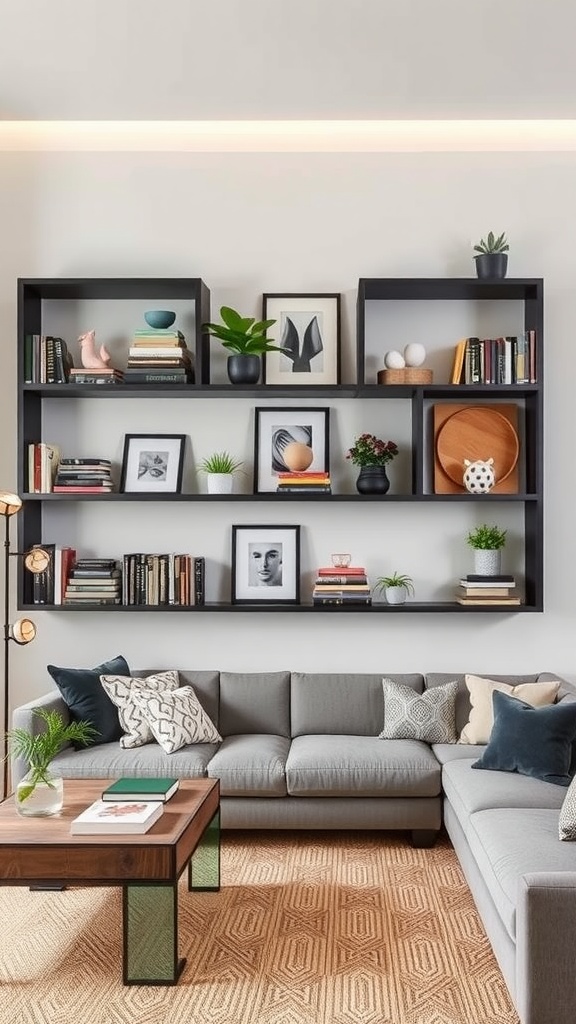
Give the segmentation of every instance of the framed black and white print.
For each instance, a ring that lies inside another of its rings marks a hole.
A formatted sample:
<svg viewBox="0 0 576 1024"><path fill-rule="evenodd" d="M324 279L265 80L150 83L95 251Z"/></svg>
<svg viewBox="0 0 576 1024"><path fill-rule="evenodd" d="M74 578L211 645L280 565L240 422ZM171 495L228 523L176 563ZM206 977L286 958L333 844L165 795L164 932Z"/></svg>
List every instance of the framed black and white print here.
<svg viewBox="0 0 576 1024"><path fill-rule="evenodd" d="M340 294L291 293L285 294L268 294L263 295L262 319L275 319L276 323L267 331L267 337L283 351L269 352L263 356L263 378L265 384L296 385L336 385L340 383Z"/></svg>
<svg viewBox="0 0 576 1024"><path fill-rule="evenodd" d="M284 460L287 446L295 443L309 447L312 453L312 462L306 467L309 472L319 471L329 472L329 408L318 408L294 407L286 408L256 407L255 415L254 493L276 492L278 482L278 474L293 469Z"/></svg>
<svg viewBox="0 0 576 1024"><path fill-rule="evenodd" d="M182 482L185 442L186 435L174 434L127 434L125 437L121 476L120 491L125 493L135 492L180 493Z"/></svg>
<svg viewBox="0 0 576 1024"><path fill-rule="evenodd" d="M298 604L300 600L300 525L232 525L232 604L260 604L267 603Z"/></svg>

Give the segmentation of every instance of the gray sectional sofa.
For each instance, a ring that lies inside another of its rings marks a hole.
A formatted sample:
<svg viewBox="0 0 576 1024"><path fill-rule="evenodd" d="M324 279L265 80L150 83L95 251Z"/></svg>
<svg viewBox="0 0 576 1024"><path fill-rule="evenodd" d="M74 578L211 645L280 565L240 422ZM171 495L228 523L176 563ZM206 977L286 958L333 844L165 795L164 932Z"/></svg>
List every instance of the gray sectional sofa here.
<svg viewBox="0 0 576 1024"><path fill-rule="evenodd" d="M460 744L429 744L416 740L379 740L384 716L382 674L344 674L287 672L247 673L179 671L182 684L190 683L222 736L222 744L190 745L168 756L155 742L130 750L111 743L82 750L64 749L53 762L65 778L173 775L181 777L215 776L220 779L223 829L351 829L408 830L417 846L430 844L444 823L463 869L522 1024L571 1024L576 1018L576 843L561 843L558 838L558 816L567 789L526 776L496 771L477 771L470 767L485 747ZM468 719L470 703L463 675L432 674L385 674L419 692L457 678L459 682L456 710L458 734ZM31 712L39 707L68 711L60 695L53 692L14 710L13 726L40 728L43 722ZM558 678L547 673L533 676L488 676L512 684ZM563 682L558 700L576 700L576 688ZM13 762L14 786L26 768ZM142 678L152 670L132 673Z"/></svg>

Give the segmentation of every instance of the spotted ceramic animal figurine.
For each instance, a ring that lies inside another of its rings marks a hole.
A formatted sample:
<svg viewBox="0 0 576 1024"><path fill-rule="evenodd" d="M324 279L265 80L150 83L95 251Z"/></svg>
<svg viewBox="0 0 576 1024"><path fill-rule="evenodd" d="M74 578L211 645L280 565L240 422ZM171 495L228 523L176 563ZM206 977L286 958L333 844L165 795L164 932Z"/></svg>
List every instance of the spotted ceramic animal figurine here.
<svg viewBox="0 0 576 1024"><path fill-rule="evenodd" d="M487 460L481 460L471 461L464 458L464 464L465 468L463 476L463 483L469 493L477 494L488 493L493 487L495 483L494 460L492 457Z"/></svg>
<svg viewBox="0 0 576 1024"><path fill-rule="evenodd" d="M96 351L95 340L95 331L92 330L81 335L78 339L81 352L81 361L84 368L93 369L100 369L107 368L111 357L104 345L100 346L99 355Z"/></svg>

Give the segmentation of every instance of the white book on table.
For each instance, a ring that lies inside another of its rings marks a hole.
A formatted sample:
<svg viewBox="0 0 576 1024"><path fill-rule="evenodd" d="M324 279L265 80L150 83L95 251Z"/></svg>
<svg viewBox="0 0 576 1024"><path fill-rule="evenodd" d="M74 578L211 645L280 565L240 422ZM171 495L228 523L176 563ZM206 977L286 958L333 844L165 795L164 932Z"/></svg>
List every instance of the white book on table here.
<svg viewBox="0 0 576 1024"><path fill-rule="evenodd" d="M106 802L100 799L92 804L71 822L71 834L81 835L94 834L143 834L147 832L163 813L163 803L159 801L146 801L140 800L130 801Z"/></svg>

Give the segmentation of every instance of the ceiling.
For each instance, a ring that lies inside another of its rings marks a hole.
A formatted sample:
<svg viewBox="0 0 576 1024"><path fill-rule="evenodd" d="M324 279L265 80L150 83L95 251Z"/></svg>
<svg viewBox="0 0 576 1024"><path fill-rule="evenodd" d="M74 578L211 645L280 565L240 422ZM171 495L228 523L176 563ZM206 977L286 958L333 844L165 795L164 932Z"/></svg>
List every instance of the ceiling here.
<svg viewBox="0 0 576 1024"><path fill-rule="evenodd" d="M576 118L576 62L573 55L576 24L576 4L571 0L482 0L478 3L460 0L185 0L24 0L0 0L0 119L91 120L417 118Z"/></svg>

